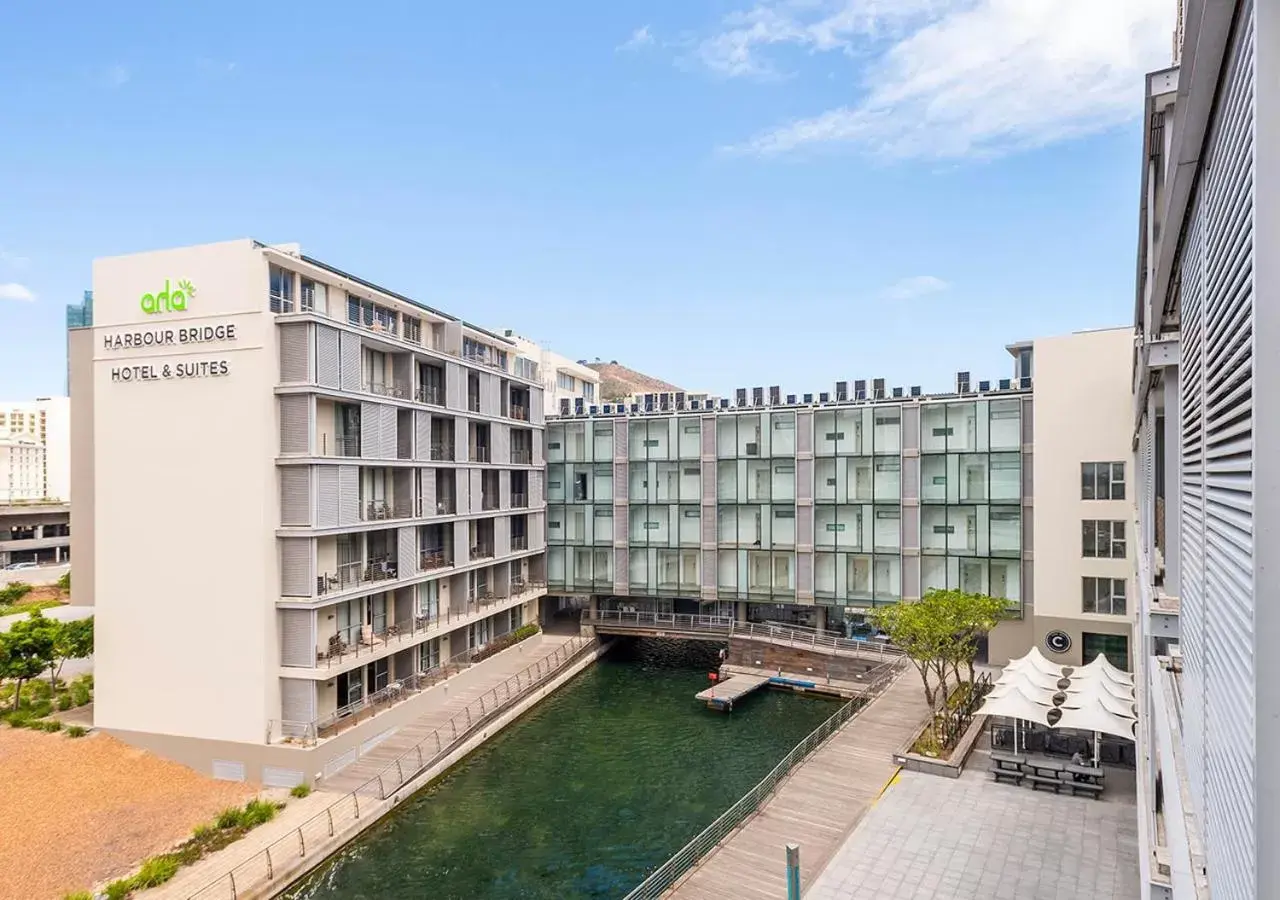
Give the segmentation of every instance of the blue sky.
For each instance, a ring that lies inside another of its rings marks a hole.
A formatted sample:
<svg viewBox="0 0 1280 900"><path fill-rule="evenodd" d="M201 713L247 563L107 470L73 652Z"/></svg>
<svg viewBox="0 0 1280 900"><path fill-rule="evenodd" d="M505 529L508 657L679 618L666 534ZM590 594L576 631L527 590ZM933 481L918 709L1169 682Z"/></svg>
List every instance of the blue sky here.
<svg viewBox="0 0 1280 900"><path fill-rule="evenodd" d="M1168 65L1172 0L695 0L470 4L300 4L46 3L12 0L0 7L0 32L9 35L0 73L0 399L61 393L65 370L64 307L89 287L93 257L240 237L302 244L305 252L490 328L512 327L574 358L610 358L694 390L777 384L792 392L827 390L836 379L883 376L891 383L945 389L957 368L1002 378L1011 367L1002 346L1015 340L1131 321L1143 72Z"/></svg>

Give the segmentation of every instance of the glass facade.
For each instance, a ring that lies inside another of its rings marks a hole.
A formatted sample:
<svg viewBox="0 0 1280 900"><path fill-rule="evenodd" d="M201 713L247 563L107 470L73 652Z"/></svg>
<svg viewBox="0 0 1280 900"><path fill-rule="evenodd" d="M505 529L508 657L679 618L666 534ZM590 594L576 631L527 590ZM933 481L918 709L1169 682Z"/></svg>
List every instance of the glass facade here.
<svg viewBox="0 0 1280 900"><path fill-rule="evenodd" d="M568 591L777 603L813 602L830 606L866 606L920 595L932 588L956 588L1021 600L1022 518L1022 395L970 400L832 407L773 408L547 423L548 560L551 588Z"/></svg>

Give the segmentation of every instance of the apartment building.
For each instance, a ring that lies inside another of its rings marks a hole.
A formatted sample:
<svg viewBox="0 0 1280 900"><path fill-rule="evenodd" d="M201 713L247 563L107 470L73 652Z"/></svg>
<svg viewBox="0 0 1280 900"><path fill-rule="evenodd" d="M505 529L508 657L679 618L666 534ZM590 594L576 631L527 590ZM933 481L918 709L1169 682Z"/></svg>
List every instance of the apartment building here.
<svg viewBox="0 0 1280 900"><path fill-rule="evenodd" d="M1107 336L1073 335L1046 343L1052 407L1066 407L1068 397L1092 386L1107 392L1111 434L1099 448L1072 434L1084 421L1060 415L1051 426L1032 414L1042 386L1031 375L1040 342L1013 345L1014 378L990 382L958 372L955 392L927 397L918 387L888 389L880 379L839 383L832 393L783 396L777 388L739 390L735 399L647 399L646 404L605 404L580 416L553 418L547 431L548 577L551 591L586 598L597 608L633 608L736 616L741 621L785 621L837 630L854 625L870 607L921 596L931 588L954 588L1006 597L1016 618L994 632L984 652L996 663L1024 653L1032 641L1046 644L1055 657L1076 662L1103 650L1127 667L1129 620L1123 601L1125 560L1085 559L1084 537L1097 537L1097 520L1131 522L1132 516L1081 501L1083 466L1115 461L1106 474L1124 479L1130 422L1114 410L1127 408L1130 335L1125 329ZM1057 564L1043 577L1033 564L1041 550L1034 527L1040 477L1032 462L1043 440L1053 473L1051 515L1074 517L1045 529L1047 541L1068 543L1045 552ZM1076 374L1057 362L1059 354L1104 353L1113 358L1108 366ZM1098 614L1098 577L1121 597ZM1092 607L1082 606L1086 586L1094 591ZM1123 524L1114 550L1123 555Z"/></svg>
<svg viewBox="0 0 1280 900"><path fill-rule="evenodd" d="M1280 734L1280 672L1270 648L1280 637L1280 596L1268 562L1277 547L1280 457L1269 448L1280 421L1280 398L1264 387L1280 383L1280 360L1267 349L1280 345L1280 280L1273 278L1280 225L1273 220L1280 157L1258 151L1280 138L1280 16L1273 3L1187 1L1180 13L1176 67L1152 73L1146 79L1135 327L1133 427L1138 460L1137 608L1139 825L1143 898L1238 900L1280 897L1280 819L1280 775L1266 759Z"/></svg>
<svg viewBox="0 0 1280 900"><path fill-rule="evenodd" d="M284 246L238 241L95 260L93 326L70 332L76 441L73 472L87 509L73 536L78 578L97 606L95 723L100 729L222 777L285 785L335 771L355 759L362 745L413 719L434 672L537 616L544 589L543 400L537 362L522 358L514 342Z"/></svg>
<svg viewBox="0 0 1280 900"><path fill-rule="evenodd" d="M543 386L544 413L549 416L560 412L566 403L571 410L583 405L595 404L599 395L600 375L582 361L575 361L554 352L516 333L509 328L503 331L504 337L514 342L519 354L516 364L536 364L538 378Z"/></svg>
<svg viewBox="0 0 1280 900"><path fill-rule="evenodd" d="M0 482L0 504L7 502L30 502L67 503L71 500L70 469L70 400L65 397L42 397L32 401L0 402L0 441L8 441L15 447L39 447L39 452L22 451L14 453L9 460L14 472L13 495L9 501L5 501L4 484ZM24 460L20 473L18 459Z"/></svg>

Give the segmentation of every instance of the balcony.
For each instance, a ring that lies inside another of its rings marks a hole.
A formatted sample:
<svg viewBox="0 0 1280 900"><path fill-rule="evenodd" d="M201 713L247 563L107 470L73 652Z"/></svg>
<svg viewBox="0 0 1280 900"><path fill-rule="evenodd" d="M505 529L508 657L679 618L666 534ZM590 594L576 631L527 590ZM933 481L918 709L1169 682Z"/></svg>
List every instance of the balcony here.
<svg viewBox="0 0 1280 900"><path fill-rule="evenodd" d="M415 399L421 403L439 406L443 406L445 402L444 397L444 390L441 386L435 385L427 385L418 388L415 394Z"/></svg>
<svg viewBox="0 0 1280 900"><path fill-rule="evenodd" d="M360 438L358 434L321 434L319 442L319 455L329 457L360 457L361 453Z"/></svg>
<svg viewBox="0 0 1280 900"><path fill-rule="evenodd" d="M469 449L469 459L473 462L490 462L490 448L486 446L472 445Z"/></svg>
<svg viewBox="0 0 1280 900"><path fill-rule="evenodd" d="M409 399L411 392L408 386L400 383L391 384L373 380L364 382L363 389L367 393L400 399Z"/></svg>
<svg viewBox="0 0 1280 900"><path fill-rule="evenodd" d="M514 508L528 508L528 494L524 492L513 492L511 495L511 506Z"/></svg>
<svg viewBox="0 0 1280 900"><path fill-rule="evenodd" d="M467 403L467 407L470 412L479 413L481 408L480 398L478 394L469 394Z"/></svg>
<svg viewBox="0 0 1280 900"><path fill-rule="evenodd" d="M514 448L510 451L511 463L518 465L532 465L532 454L531 450L525 449L516 449Z"/></svg>
<svg viewBox="0 0 1280 900"><path fill-rule="evenodd" d="M527 422L529 420L529 409L525 406L513 405L509 407L509 418Z"/></svg>
<svg viewBox="0 0 1280 900"><path fill-rule="evenodd" d="M452 497L436 499L436 515L451 515L455 513L456 509L456 504Z"/></svg>
<svg viewBox="0 0 1280 900"><path fill-rule="evenodd" d="M434 461L452 461L454 457L454 448L452 443L432 441L430 451L430 458Z"/></svg>
<svg viewBox="0 0 1280 900"><path fill-rule="evenodd" d="M510 539L511 549L514 551L523 551L528 549L528 535L512 535Z"/></svg>
<svg viewBox="0 0 1280 900"><path fill-rule="evenodd" d="M372 500L364 502L361 506L361 520L370 522L386 520L411 518L414 514L414 504L408 500L401 501L397 499L392 501L384 500Z"/></svg>
<svg viewBox="0 0 1280 900"><path fill-rule="evenodd" d="M499 508L498 499L496 493L487 493L482 493L481 506L481 511L493 511Z"/></svg>
<svg viewBox="0 0 1280 900"><path fill-rule="evenodd" d="M419 565L420 571L427 572L451 566L453 562L448 552L442 548L423 549L420 554Z"/></svg>
<svg viewBox="0 0 1280 900"><path fill-rule="evenodd" d="M393 580L397 577L397 563L393 557L386 556L371 559L367 562L355 562L339 565L336 571L317 576L317 597L366 585Z"/></svg>
<svg viewBox="0 0 1280 900"><path fill-rule="evenodd" d="M471 547L469 559L474 560L495 558L495 550L493 542L478 542Z"/></svg>

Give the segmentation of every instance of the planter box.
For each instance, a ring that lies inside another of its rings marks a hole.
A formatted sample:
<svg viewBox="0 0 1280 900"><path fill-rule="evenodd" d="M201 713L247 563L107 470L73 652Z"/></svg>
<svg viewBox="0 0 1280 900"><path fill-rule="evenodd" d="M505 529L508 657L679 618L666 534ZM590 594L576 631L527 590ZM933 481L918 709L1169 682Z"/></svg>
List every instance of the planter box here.
<svg viewBox="0 0 1280 900"><path fill-rule="evenodd" d="M932 722L927 721L918 728L894 756L895 763L908 770L958 779L979 736L984 732L987 716L976 715L952 753L950 759L933 758L912 752L911 748Z"/></svg>

